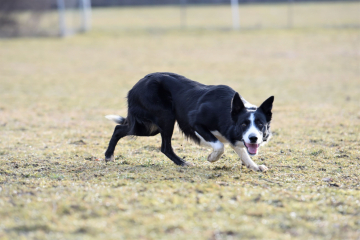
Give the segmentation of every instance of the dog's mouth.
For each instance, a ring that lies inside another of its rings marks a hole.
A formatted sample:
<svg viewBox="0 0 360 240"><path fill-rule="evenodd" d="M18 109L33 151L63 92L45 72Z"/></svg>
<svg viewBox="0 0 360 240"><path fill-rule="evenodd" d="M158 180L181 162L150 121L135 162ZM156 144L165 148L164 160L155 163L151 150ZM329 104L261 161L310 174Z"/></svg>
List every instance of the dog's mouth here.
<svg viewBox="0 0 360 240"><path fill-rule="evenodd" d="M244 142L245 147L246 146L248 153L252 155L256 155L259 147L260 145L261 144L252 143L248 143Z"/></svg>

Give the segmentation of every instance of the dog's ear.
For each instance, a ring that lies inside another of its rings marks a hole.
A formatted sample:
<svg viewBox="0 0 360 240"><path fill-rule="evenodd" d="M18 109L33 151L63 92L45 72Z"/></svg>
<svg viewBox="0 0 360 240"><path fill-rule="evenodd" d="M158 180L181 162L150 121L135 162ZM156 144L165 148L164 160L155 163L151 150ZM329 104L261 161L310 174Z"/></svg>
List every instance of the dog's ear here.
<svg viewBox="0 0 360 240"><path fill-rule="evenodd" d="M272 96L270 97L262 103L260 107L258 108L261 109L263 111L266 117L267 122L270 122L272 117L272 113L271 111L273 106L274 96Z"/></svg>
<svg viewBox="0 0 360 240"><path fill-rule="evenodd" d="M244 104L241 99L239 94L236 92L233 97L232 99L231 106L231 115L233 119L245 108Z"/></svg>

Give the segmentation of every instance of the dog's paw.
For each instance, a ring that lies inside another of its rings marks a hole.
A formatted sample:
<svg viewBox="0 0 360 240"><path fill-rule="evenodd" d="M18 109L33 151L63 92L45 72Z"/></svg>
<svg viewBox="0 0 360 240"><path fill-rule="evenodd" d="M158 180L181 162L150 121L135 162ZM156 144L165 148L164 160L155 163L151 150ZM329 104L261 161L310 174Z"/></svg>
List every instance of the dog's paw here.
<svg viewBox="0 0 360 240"><path fill-rule="evenodd" d="M258 166L259 170L257 171L265 172L269 169L264 165L260 165Z"/></svg>
<svg viewBox="0 0 360 240"><path fill-rule="evenodd" d="M185 163L181 164L181 166L187 167L194 166L194 164L190 162L183 162Z"/></svg>
<svg viewBox="0 0 360 240"><path fill-rule="evenodd" d="M113 162L115 160L114 155L110 155L112 156L109 158L105 157L105 162Z"/></svg>
<svg viewBox="0 0 360 240"><path fill-rule="evenodd" d="M260 166L256 165L250 166L252 165L248 166L248 168L252 169L254 171L266 172L268 169L265 165L258 165Z"/></svg>
<svg viewBox="0 0 360 240"><path fill-rule="evenodd" d="M222 154L222 152L219 152L215 151L213 152L208 156L207 160L212 163L215 162L220 159L220 158Z"/></svg>

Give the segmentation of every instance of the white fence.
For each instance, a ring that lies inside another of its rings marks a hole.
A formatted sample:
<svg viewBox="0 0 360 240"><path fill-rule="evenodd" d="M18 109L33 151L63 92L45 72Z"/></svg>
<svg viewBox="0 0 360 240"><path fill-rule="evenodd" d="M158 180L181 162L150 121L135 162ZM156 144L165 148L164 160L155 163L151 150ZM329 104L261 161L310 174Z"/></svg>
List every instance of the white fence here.
<svg viewBox="0 0 360 240"><path fill-rule="evenodd" d="M103 8L99 7L93 8L93 29L102 31L113 30L149 30L196 29L212 29L227 30L234 29L238 31L249 29L318 28L360 28L360 1L312 2L290 1L275 3L266 3L254 1L247 3L241 3L236 6L236 0L231 0L226 4L199 5L185 4L185 0L180 0L181 4L177 5L159 6L147 6L139 7L127 6L109 7ZM233 6L229 3L233 1Z"/></svg>

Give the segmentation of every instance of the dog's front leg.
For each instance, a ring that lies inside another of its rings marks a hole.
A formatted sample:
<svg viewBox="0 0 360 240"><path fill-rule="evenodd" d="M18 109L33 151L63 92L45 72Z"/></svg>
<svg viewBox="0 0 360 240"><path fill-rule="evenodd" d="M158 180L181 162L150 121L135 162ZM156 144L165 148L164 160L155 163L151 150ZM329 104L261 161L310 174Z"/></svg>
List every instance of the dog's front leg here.
<svg viewBox="0 0 360 240"><path fill-rule="evenodd" d="M241 147L237 147L237 146L230 145L238 155L243 163L249 168L255 171L260 171L264 172L268 170L268 168L264 165L258 165L254 162L252 160L247 152L245 148Z"/></svg>
<svg viewBox="0 0 360 240"><path fill-rule="evenodd" d="M220 158L224 151L224 144L222 143L214 137L214 138L208 141L205 140L200 134L195 131L195 133L200 140L200 145L204 146L211 147L213 148L213 152L208 156L208 161L210 162L214 162L218 160ZM210 134L212 135L211 132Z"/></svg>

